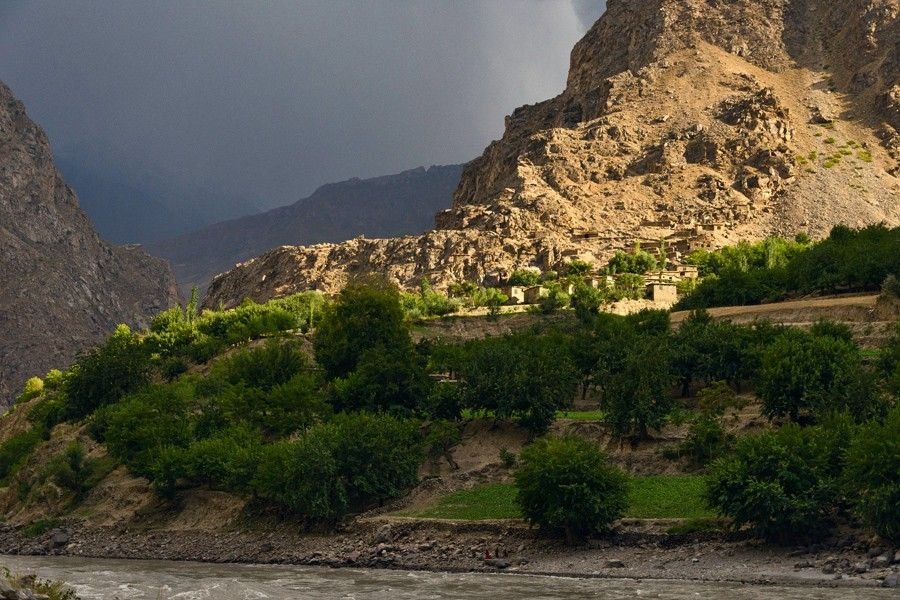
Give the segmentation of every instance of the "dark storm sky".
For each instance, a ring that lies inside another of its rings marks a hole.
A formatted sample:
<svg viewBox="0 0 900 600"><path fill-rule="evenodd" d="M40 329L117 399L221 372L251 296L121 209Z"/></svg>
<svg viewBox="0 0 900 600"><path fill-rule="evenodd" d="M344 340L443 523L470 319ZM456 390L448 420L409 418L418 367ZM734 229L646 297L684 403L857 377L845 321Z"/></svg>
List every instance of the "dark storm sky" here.
<svg viewBox="0 0 900 600"><path fill-rule="evenodd" d="M56 155L81 166L112 174L133 184L181 190L206 189L254 199L266 207L290 203L326 182L392 173L414 166L463 162L480 154L485 145L502 133L503 117L519 105L549 98L563 89L570 49L603 10L603 0L297 0L293 1L71 0L7 0L0 2L0 75L50 135Z"/></svg>

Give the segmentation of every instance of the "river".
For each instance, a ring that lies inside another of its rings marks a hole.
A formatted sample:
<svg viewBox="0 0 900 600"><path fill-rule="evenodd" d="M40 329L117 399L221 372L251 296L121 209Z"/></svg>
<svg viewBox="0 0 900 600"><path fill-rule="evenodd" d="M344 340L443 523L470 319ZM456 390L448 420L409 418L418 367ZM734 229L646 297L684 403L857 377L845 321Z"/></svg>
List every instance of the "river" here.
<svg viewBox="0 0 900 600"><path fill-rule="evenodd" d="M746 600L762 598L809 600L835 600L852 597L856 600L896 598L892 590L761 586L649 580L579 579L517 575L461 574L262 565L234 565L156 561L140 561L52 557L0 556L0 567L5 566L13 573L34 573L41 579L61 579L72 585L83 600L142 599L154 600L181 599L251 600L255 599L352 600L421 600L436 599L497 600L561 600L647 598L663 600L691 598L699 600Z"/></svg>

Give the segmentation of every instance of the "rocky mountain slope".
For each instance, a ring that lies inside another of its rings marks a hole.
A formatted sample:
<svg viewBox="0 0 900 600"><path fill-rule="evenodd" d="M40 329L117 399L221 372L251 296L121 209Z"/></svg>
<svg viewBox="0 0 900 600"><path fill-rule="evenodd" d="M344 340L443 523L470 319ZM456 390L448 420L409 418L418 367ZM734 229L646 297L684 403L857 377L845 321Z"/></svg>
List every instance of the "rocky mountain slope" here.
<svg viewBox="0 0 900 600"><path fill-rule="evenodd" d="M438 286L462 279L494 283L519 266L557 267L574 257L603 261L616 249L640 243L656 246L664 239L674 259L690 250L776 234L825 234L835 224L900 223L900 0L609 0L606 13L573 49L567 87L557 98L515 110L507 119L505 134L465 168L451 208L437 215L436 229L422 236L276 249L213 281L207 303L232 305L249 296L258 299L309 288L334 291L356 273L375 271L409 287L425 276Z"/></svg>
<svg viewBox="0 0 900 600"><path fill-rule="evenodd" d="M151 314L178 300L171 271L163 261L149 257L139 247L114 247L101 240L80 208L75 194L55 169L46 133L27 117L24 107L4 84L0 83L0 283L0 409L11 401L29 375L43 375L49 368L67 366L78 352L103 339L117 323L145 324Z"/></svg>
<svg viewBox="0 0 900 600"><path fill-rule="evenodd" d="M435 212L449 206L463 167L458 165L414 169L393 175L362 180L356 179L322 186L311 195L293 204L256 215L226 221L161 242L148 244L148 250L171 261L183 293L195 285L204 290L213 276L274 247L291 244L311 244L342 241L360 235L386 237L421 233L430 228Z"/></svg>

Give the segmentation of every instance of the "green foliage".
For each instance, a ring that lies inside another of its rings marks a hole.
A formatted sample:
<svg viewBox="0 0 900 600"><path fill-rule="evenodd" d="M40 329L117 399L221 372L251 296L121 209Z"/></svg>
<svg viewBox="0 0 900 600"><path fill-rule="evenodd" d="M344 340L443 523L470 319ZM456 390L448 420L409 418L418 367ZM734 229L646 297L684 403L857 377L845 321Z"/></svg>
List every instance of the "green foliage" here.
<svg viewBox="0 0 900 600"><path fill-rule="evenodd" d="M193 442L182 455L184 466L181 470L184 476L197 483L207 484L214 488L235 491L244 491L248 489L256 471L260 458L262 443L259 432L247 425L243 424L217 432L210 437Z"/></svg>
<svg viewBox="0 0 900 600"><path fill-rule="evenodd" d="M441 457L446 457L451 465L455 464L452 458L451 452L452 448L460 442L461 436L459 428L456 424L446 420L440 420L431 424L427 435L424 442L424 445L430 458L435 461Z"/></svg>
<svg viewBox="0 0 900 600"><path fill-rule="evenodd" d="M900 236L900 228L889 229L881 224L857 230L837 225L827 239L811 245L806 238L788 242L774 237L759 244L740 244L713 252L702 251L691 255L689 260L700 267L701 276L708 276L693 294L679 301L678 309L750 304L783 299L789 295L849 291L878 290L889 275L900 276L900 254L896 251Z"/></svg>
<svg viewBox="0 0 900 600"><path fill-rule="evenodd" d="M559 310L567 307L570 303L570 296L558 285L551 285L547 291L546 295L540 298L536 306L537 312L544 314L551 314Z"/></svg>
<svg viewBox="0 0 900 600"><path fill-rule="evenodd" d="M564 340L556 337L519 334L474 341L465 345L464 350L455 369L460 375L463 404L471 409L491 411L498 418L515 418L532 432L544 432L553 421L556 412L574 397L578 383L578 373L564 346Z"/></svg>
<svg viewBox="0 0 900 600"><path fill-rule="evenodd" d="M486 307L490 316L495 317L500 314L500 308L509 301L509 297L496 288L482 288L473 298L473 305L476 307Z"/></svg>
<svg viewBox="0 0 900 600"><path fill-rule="evenodd" d="M60 520L53 518L43 518L34 521L22 529L23 535L27 538L35 538L59 526L60 524Z"/></svg>
<svg viewBox="0 0 900 600"><path fill-rule="evenodd" d="M895 408L883 422L873 422L863 426L853 438L847 453L845 476L847 495L863 522L884 538L895 543L900 543L900 408Z"/></svg>
<svg viewBox="0 0 900 600"><path fill-rule="evenodd" d="M595 288L579 282L575 287L571 299L571 304L575 311L577 316L582 323L589 323L599 314L601 306L610 301L610 293L605 287L601 288Z"/></svg>
<svg viewBox="0 0 900 600"><path fill-rule="evenodd" d="M331 401L338 411L352 411L359 410L392 412L398 414L408 414L416 410L425 398L429 396L432 383L426 372L426 359L417 352L411 345L395 348L374 348L363 353L359 359L355 370L345 377L334 380L331 391Z"/></svg>
<svg viewBox="0 0 900 600"><path fill-rule="evenodd" d="M409 332L404 322L404 315L401 307L399 291L393 286L380 280L352 281L341 292L336 303L325 312L313 339L317 362L324 370L329 379L347 376L355 369L361 357L369 350L378 348L389 349L403 349L411 346Z"/></svg>
<svg viewBox="0 0 900 600"><path fill-rule="evenodd" d="M596 361L593 378L602 391L602 408L606 414L606 420L617 435L634 435L645 437L649 430L660 427L674 405L670 392L671 382L671 359L668 336L668 316L664 313L648 311L625 319L607 316L598 321L593 351Z"/></svg>
<svg viewBox="0 0 900 600"><path fill-rule="evenodd" d="M499 452L499 458L502 465L506 468L510 468L515 467L518 461L518 458L514 452L511 452L507 447L502 447Z"/></svg>
<svg viewBox="0 0 900 600"><path fill-rule="evenodd" d="M640 299L644 297L645 289L645 283L644 279L641 275L630 273L623 273L615 277L615 284L613 294L615 299Z"/></svg>
<svg viewBox="0 0 900 600"><path fill-rule="evenodd" d="M428 317L438 317L447 315L457 312L460 307L460 302L453 297L449 297L433 290L427 280L423 279L418 293L401 292L400 298L404 313L409 320L416 320Z"/></svg>
<svg viewBox="0 0 900 600"><path fill-rule="evenodd" d="M882 293L895 298L900 298L900 278L896 275L892 273L887 276L882 284Z"/></svg>
<svg viewBox="0 0 900 600"><path fill-rule="evenodd" d="M266 343L263 347L241 350L216 362L213 366L212 373L232 384L242 384L248 387L268 391L277 386L285 384L303 370L310 368L309 362L298 343L284 343L273 340Z"/></svg>
<svg viewBox="0 0 900 600"><path fill-rule="evenodd" d="M72 441L65 449L63 453L52 458L45 467L44 474L57 485L73 494L73 501L78 502L116 467L116 462L109 457L88 458L84 447L79 441Z"/></svg>
<svg viewBox="0 0 900 600"><path fill-rule="evenodd" d="M608 264L607 269L611 274L645 274L656 270L658 265L657 261L653 254L643 250L636 246L629 254L618 250Z"/></svg>
<svg viewBox="0 0 900 600"><path fill-rule="evenodd" d="M827 427L802 428L792 423L777 430L741 439L731 457L720 459L712 465L708 481L707 496L709 503L723 515L732 518L736 528L747 525L757 535L772 541L785 542L826 534L831 524L834 508L840 497L840 480L843 455L849 442L851 428L846 420L836 420Z"/></svg>
<svg viewBox="0 0 900 600"><path fill-rule="evenodd" d="M530 522L546 529L564 532L569 543L582 536L607 529L625 511L627 504L627 478L621 471L608 465L605 457L595 446L580 438L548 438L537 440L521 452L519 468L515 471L515 483L518 491L517 499L524 517Z"/></svg>
<svg viewBox="0 0 900 600"><path fill-rule="evenodd" d="M337 415L332 422L315 426L297 440L265 446L253 486L257 494L295 512L317 521L337 521L350 509L361 509L397 496L416 482L418 468L422 458L421 439L415 426L411 422L397 420L390 416L358 413Z"/></svg>
<svg viewBox="0 0 900 600"><path fill-rule="evenodd" d="M7 482L23 465L37 446L42 440L42 432L40 428L34 427L26 431L10 436L0 446L0 482Z"/></svg>
<svg viewBox="0 0 900 600"><path fill-rule="evenodd" d="M195 402L194 382L189 378L174 383L153 386L117 404L100 409L93 416L89 431L99 441L105 443L110 454L128 466L131 473L153 479L156 473L155 464L161 451L170 446L187 447L194 438L195 422L192 413Z"/></svg>
<svg viewBox="0 0 900 600"><path fill-rule="evenodd" d="M117 402L124 396L141 388L149 382L150 374L149 357L139 338L131 333L127 326L120 325L105 344L78 358L65 380L65 391L67 399L65 416L70 419L81 419L99 408Z"/></svg>
<svg viewBox="0 0 900 600"><path fill-rule="evenodd" d="M802 417L813 418L835 412L849 410L860 420L881 412L880 404L875 401L869 378L864 371L858 348L849 341L827 335L815 335L796 330L786 330L764 351L757 383L757 392L763 403L764 413L771 418L788 416L796 422Z"/></svg>
<svg viewBox="0 0 900 600"><path fill-rule="evenodd" d="M750 330L732 324L726 321L713 321L709 314L702 310L693 312L684 321L673 338L673 368L682 385L682 396L687 396L693 383L697 382L704 384L721 379L736 387L743 380L754 377L756 362L752 356L752 336Z"/></svg>
<svg viewBox="0 0 900 600"><path fill-rule="evenodd" d="M528 287L540 284L541 280L541 275L540 271L533 269L521 269L513 272L508 279L508 285L513 286L519 286Z"/></svg>
<svg viewBox="0 0 900 600"><path fill-rule="evenodd" d="M15 403L21 403L30 400L40 395L44 389L44 381L39 377L30 377L25 384L22 393L17 396Z"/></svg>
<svg viewBox="0 0 900 600"><path fill-rule="evenodd" d="M687 436L680 446L681 453L687 456L695 466L703 466L726 453L733 446L734 436L727 433L719 419L709 414L701 414L694 419L690 426Z"/></svg>
<svg viewBox="0 0 900 600"><path fill-rule="evenodd" d="M564 272L567 277L576 277L574 278L582 277L590 273L593 269L593 265L589 262L579 259L575 259L565 265Z"/></svg>

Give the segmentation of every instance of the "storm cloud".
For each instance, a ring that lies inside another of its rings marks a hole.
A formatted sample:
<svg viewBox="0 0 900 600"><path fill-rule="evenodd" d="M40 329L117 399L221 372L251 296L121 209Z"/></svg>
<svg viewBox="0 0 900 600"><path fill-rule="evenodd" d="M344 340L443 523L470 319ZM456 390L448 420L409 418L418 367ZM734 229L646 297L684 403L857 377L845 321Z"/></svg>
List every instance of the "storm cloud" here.
<svg viewBox="0 0 900 600"><path fill-rule="evenodd" d="M391 173L420 165L459 163L478 156L486 144L502 133L503 117L519 105L546 99L563 90L571 47L605 9L602 0L440 0L194 1L50 0L38 2L8 0L0 5L0 76L25 103L33 117L49 132L56 154L69 163L113 174L133 186L166 187L187 203L197 189L248 199L247 211L289 203L326 182Z"/></svg>

